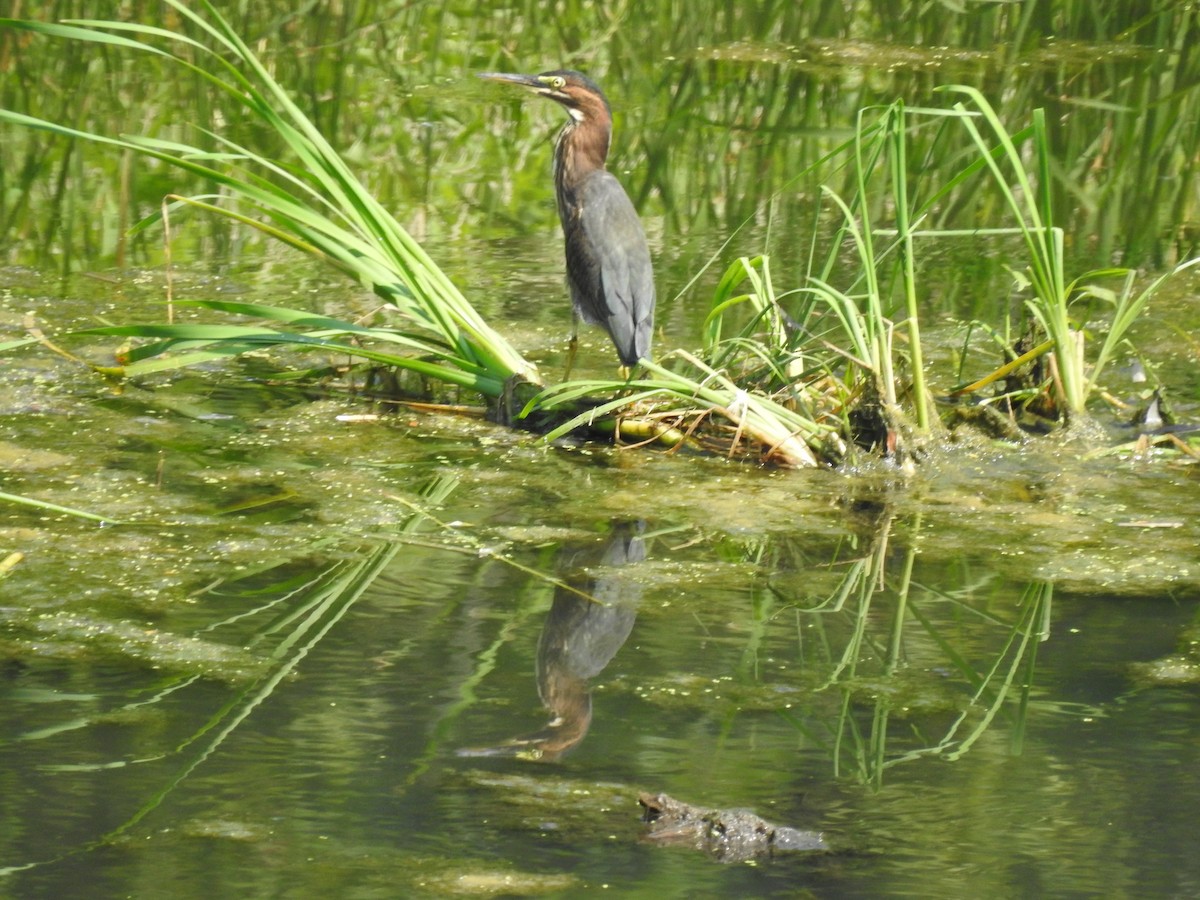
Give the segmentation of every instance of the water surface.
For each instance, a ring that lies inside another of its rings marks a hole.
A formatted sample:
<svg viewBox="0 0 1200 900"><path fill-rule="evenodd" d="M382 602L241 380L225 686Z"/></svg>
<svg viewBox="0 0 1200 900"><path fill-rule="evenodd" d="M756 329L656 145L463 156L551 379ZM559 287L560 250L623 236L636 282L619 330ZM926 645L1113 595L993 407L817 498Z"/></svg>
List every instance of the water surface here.
<svg viewBox="0 0 1200 900"><path fill-rule="evenodd" d="M909 479L884 466L855 472L778 472L710 457L544 442L473 417L364 401L359 378L288 382L289 371L330 362L276 352L115 387L39 344L0 355L0 490L94 513L107 524L9 504L0 509L0 562L19 552L0 594L0 892L20 896L640 896L1191 896L1200 892L1192 819L1200 801L1197 468L1182 454L1099 453L1134 437L1118 415L1098 407L1108 438L1100 447L1039 438L1020 448L965 437L940 449ZM499 98L474 82L474 71L578 65L604 81L619 113L615 163L648 222L661 283L663 344L692 346L716 275L740 253L773 252L781 285L794 283L815 228L818 177L793 178L847 132L855 109L883 98L930 103L935 86L962 79L995 90L1015 123L1048 104L1064 158L1089 175L1067 205L1072 247L1086 261L1152 263L1177 251L1190 207L1148 189L1188 191L1178 160L1149 180L1119 141L1151 89L1185 102L1194 92L1176 45L1193 29L1116 21L1012 21L1025 5L990 5L974 18L899 15L884 3L850 23L835 4L604 22L608 42L591 40L597 22L509 5L484 22L430 5L329 4L328 16L240 21L248 33L297 42L277 60L325 126L497 327L549 372L561 364L568 324L548 167L558 112ZM121 183L119 162L94 149L20 143L26 181L8 183L0 309L4 339L26 334L27 314L76 356L107 362L112 342L67 334L99 322L161 321L165 281L149 231L123 243L117 222L153 211L165 191L188 189L150 167ZM196 217L176 230L175 296L240 298L350 316L371 312L373 298L293 255ZM823 832L831 850L732 864L643 841L637 793L660 791L706 808L750 807L771 822ZM934 384L952 386L965 318L1000 323L1015 301L1004 269L1020 254L1010 243L961 241L938 247L926 267ZM1194 279L1180 278L1133 333L1183 418L1196 417ZM194 85L153 78L143 88L113 54L87 69L65 50L60 76L102 78L87 117L136 93L153 123L207 119ZM45 98L24 57L3 97ZM606 342L584 334L583 372L610 371ZM1105 387L1129 401L1141 391L1114 365ZM1111 135L1104 167L1082 152L1099 134ZM679 290L710 256L715 266L688 292Z"/></svg>

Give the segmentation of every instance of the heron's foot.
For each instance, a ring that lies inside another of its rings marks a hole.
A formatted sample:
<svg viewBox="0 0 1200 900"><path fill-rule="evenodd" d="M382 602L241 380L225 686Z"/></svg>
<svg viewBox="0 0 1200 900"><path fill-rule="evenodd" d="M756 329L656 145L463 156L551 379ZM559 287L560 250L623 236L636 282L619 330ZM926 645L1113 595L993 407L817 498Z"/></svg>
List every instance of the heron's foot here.
<svg viewBox="0 0 1200 900"><path fill-rule="evenodd" d="M521 413L530 400L541 388L540 382L532 383L522 373L516 373L505 380L501 394L496 400L492 414L497 422L506 426L513 427L519 422Z"/></svg>
<svg viewBox="0 0 1200 900"><path fill-rule="evenodd" d="M513 375L504 382L501 395L497 398L496 413L497 422L505 426L511 426L513 421L516 387L520 380L519 376Z"/></svg>

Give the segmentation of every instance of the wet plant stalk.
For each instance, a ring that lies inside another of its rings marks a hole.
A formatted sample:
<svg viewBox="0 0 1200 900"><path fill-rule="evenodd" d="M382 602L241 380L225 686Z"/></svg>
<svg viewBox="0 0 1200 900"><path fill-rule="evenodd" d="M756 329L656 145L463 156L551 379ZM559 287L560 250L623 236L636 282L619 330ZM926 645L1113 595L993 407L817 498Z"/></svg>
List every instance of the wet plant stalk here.
<svg viewBox="0 0 1200 900"><path fill-rule="evenodd" d="M905 110L901 101L892 108L889 118L889 136L892 147L891 160L893 189L896 209L896 225L901 246L904 294L907 314L907 325L910 337L910 365L912 376L912 392L918 427L923 434L929 430L931 420L928 408L915 276L914 250L909 213L907 174L907 144L908 140Z"/></svg>

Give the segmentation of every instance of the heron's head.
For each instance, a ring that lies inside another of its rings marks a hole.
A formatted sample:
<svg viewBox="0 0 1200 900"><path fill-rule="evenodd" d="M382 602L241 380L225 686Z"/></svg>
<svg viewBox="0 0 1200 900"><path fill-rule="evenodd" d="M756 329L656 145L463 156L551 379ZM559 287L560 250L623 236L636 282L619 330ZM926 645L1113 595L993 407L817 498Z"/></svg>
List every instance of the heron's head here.
<svg viewBox="0 0 1200 900"><path fill-rule="evenodd" d="M573 70L557 70L535 75L496 73L483 73L479 77L486 80L519 85L532 92L553 100L561 104L576 123L611 123L611 109L605 95L596 83L581 73Z"/></svg>

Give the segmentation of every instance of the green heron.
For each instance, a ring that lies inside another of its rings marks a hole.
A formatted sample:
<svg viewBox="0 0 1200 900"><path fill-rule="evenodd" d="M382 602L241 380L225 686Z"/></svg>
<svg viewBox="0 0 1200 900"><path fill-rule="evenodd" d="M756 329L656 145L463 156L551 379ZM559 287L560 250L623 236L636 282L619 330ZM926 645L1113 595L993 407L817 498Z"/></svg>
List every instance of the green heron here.
<svg viewBox="0 0 1200 900"><path fill-rule="evenodd" d="M645 235L633 204L616 178L605 167L612 131L611 107L602 91L593 81L576 71L558 70L536 75L485 73L480 78L519 85L563 105L570 119L557 138L554 154L554 177L558 209L564 235L567 276L573 305L572 356L575 348L578 320L602 326L608 332L623 366L632 369L640 359L649 358L655 302L652 266Z"/></svg>

